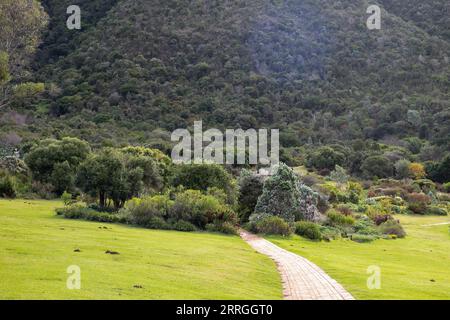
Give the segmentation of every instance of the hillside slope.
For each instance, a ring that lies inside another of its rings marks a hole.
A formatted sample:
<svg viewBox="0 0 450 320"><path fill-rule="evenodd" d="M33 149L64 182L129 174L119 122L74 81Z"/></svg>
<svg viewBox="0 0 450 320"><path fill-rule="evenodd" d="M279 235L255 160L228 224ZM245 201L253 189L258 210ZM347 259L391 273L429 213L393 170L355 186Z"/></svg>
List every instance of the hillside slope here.
<svg viewBox="0 0 450 320"><path fill-rule="evenodd" d="M194 120L202 119L208 126L242 128L269 126L283 129L282 141L285 146L297 146L307 142L328 143L357 139L396 140L416 135L448 150L450 141L449 60L450 45L445 15L447 4L443 0L432 6L418 5L423 21L416 15L411 16L409 6L394 5L391 1L381 1L389 11L383 11L382 31L369 31L365 26L367 1L347 0L334 3L325 0L283 1L192 1L188 3L172 0L129 0L84 2L87 22L86 28L74 36L61 29L61 11L70 1L46 0L46 6L50 13L59 13L37 59L35 80L46 82L50 89L45 96L27 109L29 123L33 124L37 135L76 135L98 143L106 139L133 142L145 142L155 137L166 139L170 131L192 125Z"/></svg>

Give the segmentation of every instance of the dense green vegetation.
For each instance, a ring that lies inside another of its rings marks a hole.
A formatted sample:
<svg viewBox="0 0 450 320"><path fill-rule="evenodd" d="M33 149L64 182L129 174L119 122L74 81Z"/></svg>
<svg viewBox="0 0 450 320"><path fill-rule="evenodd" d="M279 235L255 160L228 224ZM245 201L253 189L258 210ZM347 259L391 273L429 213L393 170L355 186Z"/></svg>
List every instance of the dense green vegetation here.
<svg viewBox="0 0 450 320"><path fill-rule="evenodd" d="M191 126L194 119L201 119L210 127L255 127L268 126L282 129L282 145L286 148L327 144L343 141L373 140L397 146L411 158L438 160L449 146L448 59L449 46L445 12L449 4L445 1L435 1L431 4L401 1L380 1L387 11L383 11L383 29L370 33L365 27L366 1L281 1L211 2L149 1L78 1L84 13L82 31L70 31L65 28L65 9L71 2L46 0L42 3L49 14L50 29L43 34L43 42L31 64L34 68L23 80L45 84L45 90L38 99L20 101L2 109L2 130L5 143L44 137L77 136L98 144L140 143L167 147L168 135L175 128ZM374 151L383 154L389 150Z"/></svg>
<svg viewBox="0 0 450 320"><path fill-rule="evenodd" d="M106 223L93 223L61 219L54 215L54 208L63 205L58 202L42 201L0 200L0 299L280 299L282 294L280 278L272 260L256 253L238 237L204 233L188 233L146 230ZM81 269L81 290L68 290L66 286L67 268L71 265L78 265ZM105 254L107 250L119 253L115 255Z"/></svg>
<svg viewBox="0 0 450 320"><path fill-rule="evenodd" d="M410 2L382 0L382 30L370 31L365 27L367 2L362 0L248 1L192 1L188 3L176 0L79 0L82 11L82 30L67 30L65 23L68 0L5 0L0 6L0 198L55 199L61 197L64 203L56 212L64 218L133 225L151 229L174 230L187 232L206 231L235 234L239 225L262 234L298 235L320 243L332 240L365 243L410 237L397 217L419 215L447 216L450 209L450 82L448 16L448 1L440 0L426 5L413 0L414 10L407 9ZM191 128L194 120L202 120L205 128L280 128L281 163L272 176L257 174L258 166L224 166L212 164L174 165L169 157L172 146L169 135L177 128Z"/></svg>

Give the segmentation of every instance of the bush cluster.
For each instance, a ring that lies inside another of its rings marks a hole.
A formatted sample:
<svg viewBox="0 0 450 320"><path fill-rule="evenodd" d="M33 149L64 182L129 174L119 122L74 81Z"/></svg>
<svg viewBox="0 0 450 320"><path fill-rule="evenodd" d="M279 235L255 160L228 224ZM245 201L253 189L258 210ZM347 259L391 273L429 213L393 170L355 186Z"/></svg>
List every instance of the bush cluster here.
<svg viewBox="0 0 450 320"><path fill-rule="evenodd" d="M296 234L312 240L322 240L322 236L320 228L321 227L317 224L312 222L304 221L300 221L295 223L295 232Z"/></svg>

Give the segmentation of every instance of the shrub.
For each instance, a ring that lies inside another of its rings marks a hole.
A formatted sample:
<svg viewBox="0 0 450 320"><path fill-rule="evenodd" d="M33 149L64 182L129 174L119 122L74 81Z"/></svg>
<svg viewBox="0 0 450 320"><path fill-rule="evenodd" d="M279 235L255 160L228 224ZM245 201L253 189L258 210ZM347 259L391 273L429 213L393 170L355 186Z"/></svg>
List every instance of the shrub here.
<svg viewBox="0 0 450 320"><path fill-rule="evenodd" d="M172 229L172 226L162 218L160 217L151 217L146 223L144 227L150 229L168 230Z"/></svg>
<svg viewBox="0 0 450 320"><path fill-rule="evenodd" d="M352 234L351 236L351 240L356 242L363 243L371 242L379 238L373 235L359 234Z"/></svg>
<svg viewBox="0 0 450 320"><path fill-rule="evenodd" d="M234 234L234 235L238 234L237 228L232 224L228 222L224 222L220 224L211 223L206 225L205 228L207 231L214 232L218 232L226 234Z"/></svg>
<svg viewBox="0 0 450 320"><path fill-rule="evenodd" d="M179 220L173 225L173 229L178 231L189 232L196 231L196 227L191 223L183 220Z"/></svg>
<svg viewBox="0 0 450 320"><path fill-rule="evenodd" d="M138 198L134 198L127 203L122 213L127 214L131 223L143 226L148 226L154 218L162 218L167 217L169 211L173 204L173 202L167 196L161 195L157 195L159 196L148 197L140 199Z"/></svg>
<svg viewBox="0 0 450 320"><path fill-rule="evenodd" d="M425 169L423 165L419 163L412 163L409 165L409 169L412 175L415 179L423 179L426 175Z"/></svg>
<svg viewBox="0 0 450 320"><path fill-rule="evenodd" d="M291 235L292 231L288 223L281 218L277 216L269 216L257 222L255 226L258 233L278 235L286 236Z"/></svg>
<svg viewBox="0 0 450 320"><path fill-rule="evenodd" d="M399 238L402 238L406 236L406 233L403 228L398 221L391 219L392 220L388 220L380 225L379 229L382 234L389 235L394 235Z"/></svg>
<svg viewBox="0 0 450 320"><path fill-rule="evenodd" d="M122 222L118 215L114 215L106 213L96 211L79 204L75 204L62 208L56 209L57 215L61 215L69 219L81 219L91 221L104 222L111 223Z"/></svg>
<svg viewBox="0 0 450 320"><path fill-rule="evenodd" d="M237 221L237 215L227 206L213 196L203 194L197 190L187 190L175 196L175 200L170 208L168 212L169 218L176 221L181 220L187 221L202 229L205 229L206 224L213 223L217 221L226 221L236 225Z"/></svg>
<svg viewBox="0 0 450 320"><path fill-rule="evenodd" d="M254 174L246 170L242 170L241 175L238 182L239 188L239 196L238 200L239 204L239 210L240 220L242 224L248 221L251 214L253 213L259 197L262 193L263 189L263 181L261 177Z"/></svg>
<svg viewBox="0 0 450 320"><path fill-rule="evenodd" d="M352 216L353 213L351 207L345 204L339 204L336 208L337 211L342 214L346 216Z"/></svg>
<svg viewBox="0 0 450 320"><path fill-rule="evenodd" d="M443 208L435 206L429 206L426 211L425 214L428 215L434 215L443 216L447 216L448 214L447 210Z"/></svg>
<svg viewBox="0 0 450 320"><path fill-rule="evenodd" d="M16 196L16 190L15 185L11 176L7 175L3 177L0 177L0 197L11 198L15 198Z"/></svg>
<svg viewBox="0 0 450 320"><path fill-rule="evenodd" d="M328 222L328 224L332 226L350 226L354 224L355 223L355 219L354 218L350 216L346 216L339 213L336 210L332 209L327 212Z"/></svg>
<svg viewBox="0 0 450 320"><path fill-rule="evenodd" d="M328 241L341 238L342 236L342 231L337 228L329 226L321 226L320 228L320 232L322 236L322 239Z"/></svg>
<svg viewBox="0 0 450 320"><path fill-rule="evenodd" d="M255 209L255 213L251 215L250 222L257 222L269 216L279 216L286 221L293 222L296 220L305 220L314 221L319 220L321 215L317 208L318 198L318 194L305 185L301 184L297 175L285 164L281 163L278 168L275 174L268 178L264 184L263 193L259 198Z"/></svg>
<svg viewBox="0 0 450 320"><path fill-rule="evenodd" d="M312 167L318 170L326 169L328 172L335 169L336 165L340 165L340 166L344 165L346 158L345 154L339 151L334 150L332 147L324 146L319 148L308 156L307 163L307 167Z"/></svg>
<svg viewBox="0 0 450 320"><path fill-rule="evenodd" d="M408 195L408 209L417 214L425 214L428 205L431 201L430 197L424 194L420 193L412 193Z"/></svg>
<svg viewBox="0 0 450 320"><path fill-rule="evenodd" d="M61 195L61 200L62 200L65 206L67 206L73 203L72 194L71 194L66 191Z"/></svg>
<svg viewBox="0 0 450 320"><path fill-rule="evenodd" d="M296 234L312 240L321 240L322 238L321 232L320 230L320 226L312 222L304 221L300 221L295 223L295 232Z"/></svg>

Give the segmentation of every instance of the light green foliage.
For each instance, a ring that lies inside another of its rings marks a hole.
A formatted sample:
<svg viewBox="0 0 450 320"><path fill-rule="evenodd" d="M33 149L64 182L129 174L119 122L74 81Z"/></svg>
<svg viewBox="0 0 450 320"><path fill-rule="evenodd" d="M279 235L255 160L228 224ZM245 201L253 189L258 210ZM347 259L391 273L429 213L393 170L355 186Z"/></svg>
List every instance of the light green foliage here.
<svg viewBox="0 0 450 320"><path fill-rule="evenodd" d="M49 139L40 141L37 145L33 146L30 151L25 157L25 161L33 174L33 176L36 180L44 182L49 182L56 164L67 162L71 169L67 174L71 173L75 173L75 168L87 157L90 152L90 147L87 142L74 138L69 138L67 137L60 140Z"/></svg>
<svg viewBox="0 0 450 320"><path fill-rule="evenodd" d="M344 168L338 165L336 165L334 170L330 173L330 178L331 180L336 182L341 185L343 185L347 183L350 177Z"/></svg>
<svg viewBox="0 0 450 320"><path fill-rule="evenodd" d="M65 206L66 206L70 205L73 201L72 196L72 194L71 194L66 191L64 191L64 192L61 196L61 200L62 200Z"/></svg>

